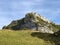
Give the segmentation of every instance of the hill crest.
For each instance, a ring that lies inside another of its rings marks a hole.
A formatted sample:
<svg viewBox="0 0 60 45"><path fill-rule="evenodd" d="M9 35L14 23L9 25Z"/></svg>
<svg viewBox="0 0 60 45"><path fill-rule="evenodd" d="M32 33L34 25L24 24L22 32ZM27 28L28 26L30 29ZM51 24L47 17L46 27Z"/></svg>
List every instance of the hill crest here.
<svg viewBox="0 0 60 45"><path fill-rule="evenodd" d="M4 26L3 29L8 29L19 30L23 30L24 28L24 30L28 29L35 30L45 33L54 33L54 30L59 30L57 28L52 25L56 25L50 21L43 16L42 16L39 14L35 12L30 12L32 13L27 13L25 17L19 20L12 21L8 26Z"/></svg>

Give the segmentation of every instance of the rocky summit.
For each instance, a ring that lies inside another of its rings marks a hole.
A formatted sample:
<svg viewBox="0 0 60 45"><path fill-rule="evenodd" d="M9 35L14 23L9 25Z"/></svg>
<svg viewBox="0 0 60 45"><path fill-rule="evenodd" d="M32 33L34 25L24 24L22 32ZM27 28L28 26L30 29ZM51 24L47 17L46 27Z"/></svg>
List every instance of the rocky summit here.
<svg viewBox="0 0 60 45"><path fill-rule="evenodd" d="M34 12L30 12L32 13L27 13L24 18L23 18L19 20L15 20L11 22L8 26L4 26L3 29L7 29L18 30L24 30L28 29L35 30L45 33L54 33L55 30L59 30L55 27L55 23L52 22L47 19L43 16L41 16L41 15Z"/></svg>

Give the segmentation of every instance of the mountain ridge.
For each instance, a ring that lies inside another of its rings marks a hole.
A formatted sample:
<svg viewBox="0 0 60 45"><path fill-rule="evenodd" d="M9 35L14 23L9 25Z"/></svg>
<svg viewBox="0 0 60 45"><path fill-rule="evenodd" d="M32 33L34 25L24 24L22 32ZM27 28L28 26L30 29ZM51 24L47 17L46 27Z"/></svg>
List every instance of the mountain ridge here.
<svg viewBox="0 0 60 45"><path fill-rule="evenodd" d="M8 26L5 26L1 29L8 29L19 30L23 29L21 30L25 29L24 30L28 29L35 30L45 33L54 33L55 29L57 32L58 28L55 27L55 23L54 23L51 21L47 19L43 16L42 16L39 14L35 12L30 12L32 13L27 13L25 17L19 20L12 21Z"/></svg>

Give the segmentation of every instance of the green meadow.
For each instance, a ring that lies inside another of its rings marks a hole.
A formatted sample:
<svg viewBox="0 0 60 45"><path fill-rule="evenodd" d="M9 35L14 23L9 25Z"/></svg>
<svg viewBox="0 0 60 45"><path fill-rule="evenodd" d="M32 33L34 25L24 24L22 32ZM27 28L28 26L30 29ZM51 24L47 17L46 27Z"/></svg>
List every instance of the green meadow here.
<svg viewBox="0 0 60 45"><path fill-rule="evenodd" d="M16 31L10 30L1 30L0 33L0 45L59 45L60 43L60 36L57 37L52 34L41 33L37 31L29 30L20 30Z"/></svg>

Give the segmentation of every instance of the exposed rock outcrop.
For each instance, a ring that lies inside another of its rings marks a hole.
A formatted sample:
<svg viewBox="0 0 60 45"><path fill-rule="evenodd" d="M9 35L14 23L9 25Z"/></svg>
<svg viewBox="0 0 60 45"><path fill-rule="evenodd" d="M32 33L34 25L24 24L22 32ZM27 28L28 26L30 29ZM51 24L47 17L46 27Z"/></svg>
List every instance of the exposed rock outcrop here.
<svg viewBox="0 0 60 45"><path fill-rule="evenodd" d="M19 20L12 21L8 26L3 27L3 29L10 29L17 30L26 29L37 30L44 33L55 33L53 32L54 28L56 29L58 28L56 28L52 25L53 23L44 17L36 13L27 13L25 17ZM52 23L52 24L51 25L51 23Z"/></svg>

